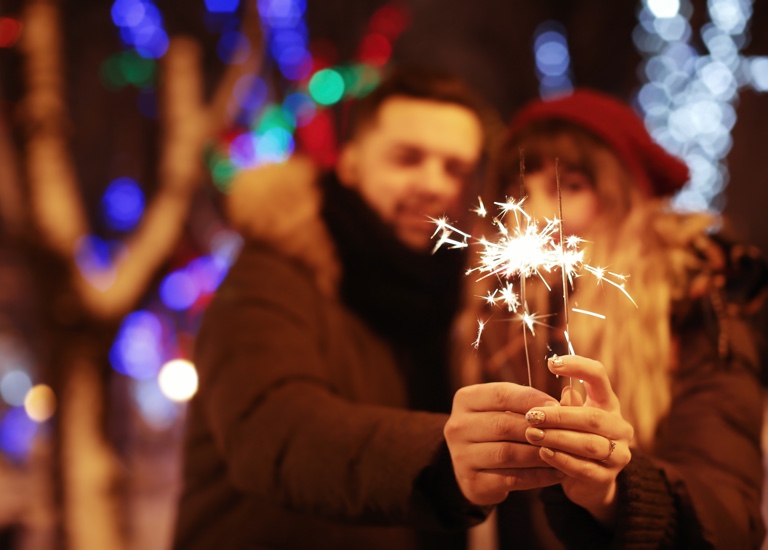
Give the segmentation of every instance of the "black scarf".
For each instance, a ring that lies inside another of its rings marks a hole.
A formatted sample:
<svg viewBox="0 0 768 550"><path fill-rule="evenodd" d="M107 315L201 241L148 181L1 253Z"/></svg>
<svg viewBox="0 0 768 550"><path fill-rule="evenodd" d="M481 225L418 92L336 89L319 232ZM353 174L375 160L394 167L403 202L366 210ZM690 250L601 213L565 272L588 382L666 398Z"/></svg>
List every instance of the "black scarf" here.
<svg viewBox="0 0 768 550"><path fill-rule="evenodd" d="M408 381L412 407L426 410L449 411L452 396L447 355L448 333L460 302L461 286L466 258L464 251L441 249L434 253L413 251L398 240L391 227L384 223L356 192L341 185L331 172L322 179L324 195L322 214L336 244L342 265L341 298L344 304L363 319L373 330L391 344L400 358Z"/></svg>

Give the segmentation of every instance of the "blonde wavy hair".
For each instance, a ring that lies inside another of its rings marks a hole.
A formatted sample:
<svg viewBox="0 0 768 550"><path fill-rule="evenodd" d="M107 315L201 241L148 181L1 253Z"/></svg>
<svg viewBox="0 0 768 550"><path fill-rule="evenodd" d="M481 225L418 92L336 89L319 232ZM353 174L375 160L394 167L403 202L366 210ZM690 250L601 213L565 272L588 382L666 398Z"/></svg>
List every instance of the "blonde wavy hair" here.
<svg viewBox="0 0 768 550"><path fill-rule="evenodd" d="M569 298L571 306L605 315L605 320L586 315L570 315L569 334L576 353L600 361L605 367L613 388L621 403L622 415L635 427L635 445L651 450L657 423L669 410L671 399L670 375L675 367L677 356L671 322L673 304L690 294L691 273L701 272L703 259L695 253L697 241L704 238L715 221L712 215L676 213L670 210L666 201L643 194L619 158L597 138L572 124L556 121L547 121L532 128L518 139L504 147L495 161L495 200L520 196L519 151L522 147L527 171L535 171L541 163L556 157L583 171L593 183L599 202L599 214L583 237L586 262L627 276L626 287L637 307L619 291L586 274L577 278ZM466 361L463 383L510 377L499 365L498 356L517 356L516 369L520 369L522 330L505 330L507 342L491 336L479 346L492 346ZM543 284L532 279L527 284L526 296L530 311L540 314L553 313L562 306L558 272L550 281L552 292L546 291ZM554 321L537 329L535 338L528 336L528 352L537 359L547 354L548 343L562 335L562 321ZM476 323L482 301L474 297L474 314L463 315L464 323ZM484 295L484 289L476 287L469 291L476 296ZM488 287L488 279L479 282L479 287ZM519 372L515 381L521 382Z"/></svg>

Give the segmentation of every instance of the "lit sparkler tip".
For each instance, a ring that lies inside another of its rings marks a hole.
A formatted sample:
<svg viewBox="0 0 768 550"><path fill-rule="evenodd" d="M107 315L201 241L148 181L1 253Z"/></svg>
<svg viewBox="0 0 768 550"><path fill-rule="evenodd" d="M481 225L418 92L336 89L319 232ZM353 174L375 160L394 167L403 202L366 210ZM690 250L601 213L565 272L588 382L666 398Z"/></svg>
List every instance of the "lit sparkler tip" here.
<svg viewBox="0 0 768 550"><path fill-rule="evenodd" d="M535 317L527 312L524 312L521 316L523 322L525 326L527 326L531 333L531 334L535 336L534 324L535 322Z"/></svg>
<svg viewBox="0 0 768 550"><path fill-rule="evenodd" d="M473 211L474 212L479 216L484 218L487 214L487 212L483 203L482 198L478 196L478 200L479 204Z"/></svg>
<svg viewBox="0 0 768 550"><path fill-rule="evenodd" d="M496 295L498 291L498 289L494 289L493 292L489 291L488 290L486 296L482 297L486 302L488 304L492 306L496 305L496 299L497 301Z"/></svg>
<svg viewBox="0 0 768 550"><path fill-rule="evenodd" d="M479 319L478 320L478 328L476 340L473 342L473 346L476 350L479 346L480 340L481 340L481 336L485 326L485 322L483 320Z"/></svg>
<svg viewBox="0 0 768 550"><path fill-rule="evenodd" d="M577 236L573 235L572 235L568 237L567 237L565 243L566 241L566 246L569 248L578 248L578 247L581 243L585 242L583 239Z"/></svg>
<svg viewBox="0 0 768 550"><path fill-rule="evenodd" d="M525 197L517 201L512 198L507 198L506 202L494 202L501 210L503 216L510 212L514 212L516 216L518 214L524 216L527 220L531 220L530 215L526 213L522 206L525 200Z"/></svg>

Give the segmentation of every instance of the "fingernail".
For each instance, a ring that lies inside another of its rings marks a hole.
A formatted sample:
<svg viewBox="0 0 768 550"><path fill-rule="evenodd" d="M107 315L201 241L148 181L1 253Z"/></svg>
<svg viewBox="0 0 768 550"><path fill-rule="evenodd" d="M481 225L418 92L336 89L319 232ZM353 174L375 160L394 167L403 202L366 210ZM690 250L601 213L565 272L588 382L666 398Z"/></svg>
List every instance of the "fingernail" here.
<svg viewBox="0 0 768 550"><path fill-rule="evenodd" d="M555 368L559 368L563 366L564 364L563 359L557 355L553 355L553 356L548 359L548 360L550 367Z"/></svg>
<svg viewBox="0 0 768 550"><path fill-rule="evenodd" d="M526 413L525 417L530 425L536 425L544 422L545 418L545 412L536 410L531 410Z"/></svg>
<svg viewBox="0 0 768 550"><path fill-rule="evenodd" d="M545 433L543 430L535 428L528 428L526 431L526 436L530 439L534 441L539 441L543 439L545 435Z"/></svg>
<svg viewBox="0 0 768 550"><path fill-rule="evenodd" d="M548 458L552 458L555 456L555 452L553 451L549 448L545 447L540 447L540 451L544 456Z"/></svg>

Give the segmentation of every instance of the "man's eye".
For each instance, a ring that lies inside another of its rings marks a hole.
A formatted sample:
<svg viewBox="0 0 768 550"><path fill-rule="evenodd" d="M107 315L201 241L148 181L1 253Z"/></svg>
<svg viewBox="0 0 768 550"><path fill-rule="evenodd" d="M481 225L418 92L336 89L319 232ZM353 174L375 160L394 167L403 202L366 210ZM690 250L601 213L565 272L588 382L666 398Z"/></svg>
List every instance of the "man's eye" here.
<svg viewBox="0 0 768 550"><path fill-rule="evenodd" d="M459 179L463 179L468 178L472 171L472 167L467 164L463 162L455 161L449 161L445 167L446 173L455 178Z"/></svg>
<svg viewBox="0 0 768 550"><path fill-rule="evenodd" d="M418 152L412 151L405 151L394 154L393 159L394 163L399 165L406 166L412 166L417 164L421 162L422 156Z"/></svg>

